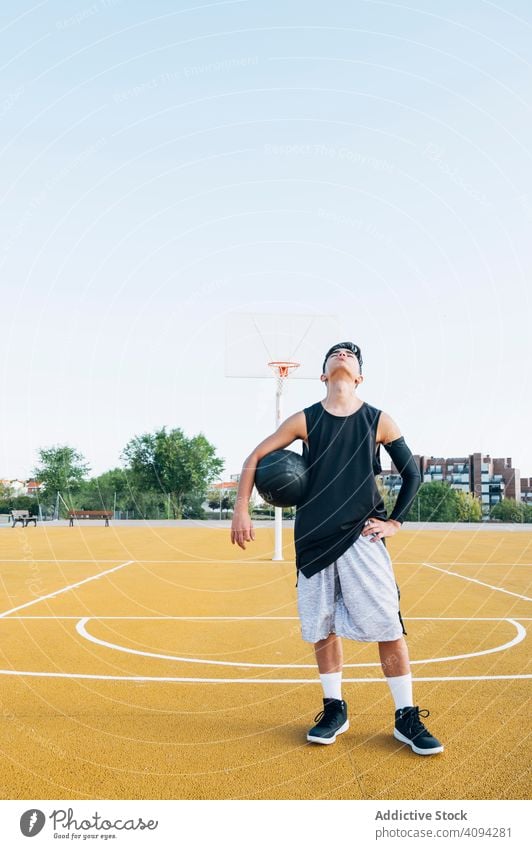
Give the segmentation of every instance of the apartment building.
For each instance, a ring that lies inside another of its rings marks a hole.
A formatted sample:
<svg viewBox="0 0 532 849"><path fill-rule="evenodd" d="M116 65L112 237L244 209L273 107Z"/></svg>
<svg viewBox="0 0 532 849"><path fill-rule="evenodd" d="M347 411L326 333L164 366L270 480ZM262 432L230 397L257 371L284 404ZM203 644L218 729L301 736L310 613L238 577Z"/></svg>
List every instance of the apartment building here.
<svg viewBox="0 0 532 849"><path fill-rule="evenodd" d="M521 501L521 480L518 469L512 466L512 458L493 458L478 452L466 456L445 458L414 455L424 483L435 481L446 481L456 490L473 493L480 498L483 515L487 518L492 507L504 498L509 498ZM385 486L395 494L400 490L401 478L393 462L390 471L383 471L381 477ZM532 485L530 491L530 500L532 503ZM532 479L527 480L532 484Z"/></svg>
<svg viewBox="0 0 532 849"><path fill-rule="evenodd" d="M521 478L520 481L521 497L521 501L526 504L532 504L532 478Z"/></svg>

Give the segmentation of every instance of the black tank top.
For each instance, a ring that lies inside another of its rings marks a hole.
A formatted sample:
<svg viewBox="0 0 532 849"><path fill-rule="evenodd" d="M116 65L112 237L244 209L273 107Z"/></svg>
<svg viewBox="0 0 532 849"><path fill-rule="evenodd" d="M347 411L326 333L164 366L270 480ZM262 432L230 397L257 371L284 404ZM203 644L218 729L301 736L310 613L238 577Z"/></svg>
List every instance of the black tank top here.
<svg viewBox="0 0 532 849"><path fill-rule="evenodd" d="M309 485L303 502L297 507L294 531L297 569L308 578L320 571L340 557L359 536L368 517L387 518L383 501L377 487L375 477L381 470L377 454L376 435L378 422L381 411L365 403L351 415L343 417L330 414L319 402L304 409L307 424L308 446L303 445L303 454L310 467Z"/></svg>

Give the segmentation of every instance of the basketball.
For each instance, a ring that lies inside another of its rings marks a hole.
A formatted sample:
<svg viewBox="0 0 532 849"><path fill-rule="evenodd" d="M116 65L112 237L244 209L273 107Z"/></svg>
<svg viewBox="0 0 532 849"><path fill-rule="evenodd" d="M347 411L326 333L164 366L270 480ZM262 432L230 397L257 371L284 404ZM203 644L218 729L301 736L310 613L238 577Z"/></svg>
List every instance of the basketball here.
<svg viewBox="0 0 532 849"><path fill-rule="evenodd" d="M292 451L284 449L274 451L262 458L257 465L255 480L256 487L263 500L275 507L285 507L296 506L302 502L306 489L308 477L308 467L302 456Z"/></svg>

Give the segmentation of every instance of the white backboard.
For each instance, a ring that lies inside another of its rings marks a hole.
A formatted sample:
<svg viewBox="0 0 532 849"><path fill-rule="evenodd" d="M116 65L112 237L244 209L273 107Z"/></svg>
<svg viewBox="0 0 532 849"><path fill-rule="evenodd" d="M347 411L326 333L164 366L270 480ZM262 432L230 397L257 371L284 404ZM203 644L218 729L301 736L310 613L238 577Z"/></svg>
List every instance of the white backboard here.
<svg viewBox="0 0 532 849"><path fill-rule="evenodd" d="M351 339L345 324L334 315L279 313L275 314L255 313L230 313L226 320L225 373L227 377L244 377L263 378L272 377L274 373L267 363L273 361L295 361L301 365L290 373L290 379L319 379L325 353L336 343Z"/></svg>

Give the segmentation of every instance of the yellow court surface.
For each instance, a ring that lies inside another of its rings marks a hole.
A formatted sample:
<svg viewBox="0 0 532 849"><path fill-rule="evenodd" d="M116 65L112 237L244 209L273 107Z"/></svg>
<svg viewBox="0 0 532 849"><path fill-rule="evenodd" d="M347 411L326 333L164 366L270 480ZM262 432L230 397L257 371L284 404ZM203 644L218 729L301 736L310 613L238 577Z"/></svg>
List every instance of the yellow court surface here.
<svg viewBox="0 0 532 849"><path fill-rule="evenodd" d="M285 530L285 561L272 563L273 529L259 529L245 552L231 545L227 527L18 527L0 532L0 626L2 799L523 799L529 796L530 749L527 728L529 714L532 533L404 530L387 541L401 593L401 604L413 666L415 703L431 712L426 726L445 744L445 753L423 759L393 739L393 704L379 666L376 645L345 642L344 696L349 706L351 729L330 746L308 744L305 736L323 702L312 646L301 640L297 614L292 530Z"/></svg>

